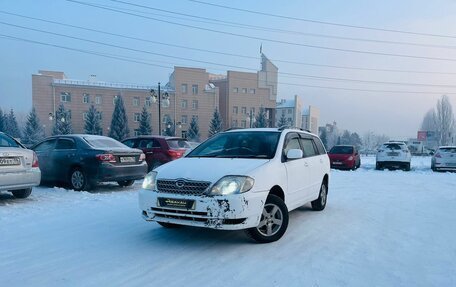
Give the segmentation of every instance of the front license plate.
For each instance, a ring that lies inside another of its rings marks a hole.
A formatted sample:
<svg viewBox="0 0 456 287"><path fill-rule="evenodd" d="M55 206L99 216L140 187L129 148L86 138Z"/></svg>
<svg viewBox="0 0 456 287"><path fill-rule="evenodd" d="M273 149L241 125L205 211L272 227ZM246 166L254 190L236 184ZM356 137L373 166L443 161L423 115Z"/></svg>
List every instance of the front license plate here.
<svg viewBox="0 0 456 287"><path fill-rule="evenodd" d="M7 166L20 165L21 163L20 158L16 157L8 157L10 158L2 157L4 158L0 158L0 166Z"/></svg>
<svg viewBox="0 0 456 287"><path fill-rule="evenodd" d="M162 207L166 207L182 209L194 209L194 200L173 199L169 198L158 198L158 202L161 208Z"/></svg>
<svg viewBox="0 0 456 287"><path fill-rule="evenodd" d="M120 157L120 162L123 163L132 163L136 161L135 157Z"/></svg>
<svg viewBox="0 0 456 287"><path fill-rule="evenodd" d="M333 162L334 165L341 165L343 163L341 162Z"/></svg>

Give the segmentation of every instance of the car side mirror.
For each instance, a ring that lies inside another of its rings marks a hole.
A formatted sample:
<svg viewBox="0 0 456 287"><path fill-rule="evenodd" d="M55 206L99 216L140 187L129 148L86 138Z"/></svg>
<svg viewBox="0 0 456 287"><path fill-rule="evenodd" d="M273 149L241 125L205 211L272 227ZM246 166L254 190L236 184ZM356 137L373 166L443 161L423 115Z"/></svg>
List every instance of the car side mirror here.
<svg viewBox="0 0 456 287"><path fill-rule="evenodd" d="M303 157L303 151L300 149L290 149L287 153L286 155L287 159L298 159Z"/></svg>

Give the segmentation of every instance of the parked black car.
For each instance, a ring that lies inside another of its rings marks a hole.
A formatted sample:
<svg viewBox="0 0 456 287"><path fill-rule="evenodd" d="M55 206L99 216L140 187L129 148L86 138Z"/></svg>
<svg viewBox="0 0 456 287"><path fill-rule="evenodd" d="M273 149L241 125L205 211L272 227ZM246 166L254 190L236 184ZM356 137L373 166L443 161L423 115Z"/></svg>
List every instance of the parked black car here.
<svg viewBox="0 0 456 287"><path fill-rule="evenodd" d="M81 135L68 135L52 136L37 144L32 148L36 153L40 162L40 167L42 175L42 182L63 182L68 184L73 190L88 190L99 182L115 181L121 186L129 186L133 184L135 180L143 178L147 171L147 165L145 161L145 156L141 150L130 148L119 142L111 138L103 136L79 134Z"/></svg>

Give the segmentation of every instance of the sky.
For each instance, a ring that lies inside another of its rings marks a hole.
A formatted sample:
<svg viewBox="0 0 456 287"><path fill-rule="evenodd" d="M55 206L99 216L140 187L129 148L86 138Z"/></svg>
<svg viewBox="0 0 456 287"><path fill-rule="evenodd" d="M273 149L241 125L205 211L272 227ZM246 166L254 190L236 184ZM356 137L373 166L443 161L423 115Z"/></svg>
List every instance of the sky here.
<svg viewBox="0 0 456 287"><path fill-rule="evenodd" d="M263 13L253 13L205 4L199 1L183 0L168 1L164 0L145 1L139 0L80 0L74 1L58 0L0 0L0 108L24 114L32 108L31 75L39 70L61 70L70 78L83 80L94 74L101 81L155 85L159 82L166 83L173 66L202 67L215 74L225 74L227 70L254 72L260 68L259 49L279 67L278 100L301 96L305 106L312 105L320 109L320 125L336 121L339 128L362 134L371 131L397 139L415 138L425 113L436 105L438 99L445 93L456 110L456 0L362 1L271 1L238 1L200 0L204 2ZM376 28L363 30L352 26ZM413 32L401 33L390 30Z"/></svg>

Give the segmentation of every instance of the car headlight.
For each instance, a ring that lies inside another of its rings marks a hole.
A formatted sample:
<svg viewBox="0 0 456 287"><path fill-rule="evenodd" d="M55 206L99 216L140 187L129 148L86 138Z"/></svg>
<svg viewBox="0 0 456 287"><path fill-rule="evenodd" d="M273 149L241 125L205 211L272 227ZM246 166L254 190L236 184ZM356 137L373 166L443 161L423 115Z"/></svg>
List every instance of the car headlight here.
<svg viewBox="0 0 456 287"><path fill-rule="evenodd" d="M157 172L153 171L152 171L145 176L142 186L143 189L154 190L155 190L156 184L156 180Z"/></svg>
<svg viewBox="0 0 456 287"><path fill-rule="evenodd" d="M254 183L254 179L250 177L244 176L225 176L218 181L212 188L210 192L211 195L222 195L237 194L249 191L253 187Z"/></svg>
<svg viewBox="0 0 456 287"><path fill-rule="evenodd" d="M353 156L351 156L347 159L350 161L353 160Z"/></svg>

